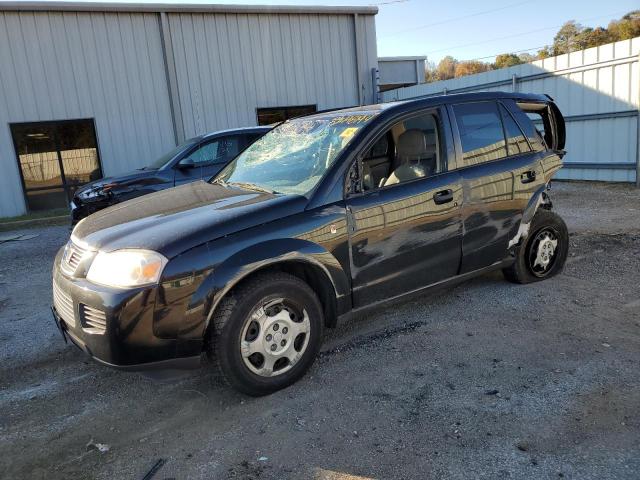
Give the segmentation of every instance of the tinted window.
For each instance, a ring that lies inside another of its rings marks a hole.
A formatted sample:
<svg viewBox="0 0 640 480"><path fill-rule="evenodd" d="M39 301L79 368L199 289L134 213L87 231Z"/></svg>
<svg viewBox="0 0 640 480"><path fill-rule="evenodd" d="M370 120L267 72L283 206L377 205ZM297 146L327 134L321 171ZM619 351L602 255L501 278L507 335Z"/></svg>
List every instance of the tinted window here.
<svg viewBox="0 0 640 480"><path fill-rule="evenodd" d="M308 115L317 111L316 105L303 105L299 106L276 107L272 108L257 108L257 117L258 125L270 125L276 123L282 122L286 120L302 116Z"/></svg>
<svg viewBox="0 0 640 480"><path fill-rule="evenodd" d="M397 184L432 175L442 172L445 168L441 153L441 144L438 120L434 112L405 119L395 124L379 138L362 160L363 186L365 191Z"/></svg>
<svg viewBox="0 0 640 480"><path fill-rule="evenodd" d="M225 137L208 142L197 149L182 161L189 159L196 164L225 163L237 156L241 149L240 147L241 137L237 135L235 136Z"/></svg>
<svg viewBox="0 0 640 480"><path fill-rule="evenodd" d="M501 120L496 103L492 102L479 102L453 105L463 150L463 165L468 166L502 158L507 156L507 154Z"/></svg>
<svg viewBox="0 0 640 480"><path fill-rule="evenodd" d="M43 210L66 207L78 187L88 182L102 177L93 119L88 119L58 121L12 124L10 127L23 180L28 210Z"/></svg>
<svg viewBox="0 0 640 480"><path fill-rule="evenodd" d="M501 112L507 141L507 145L508 155L514 155L532 151L524 135L515 121L503 106L499 106Z"/></svg>
<svg viewBox="0 0 640 480"><path fill-rule="evenodd" d="M543 138L543 134L536 127L533 122L537 122L537 127L544 130L544 124L540 114L532 113L531 118L519 108L516 108L512 111L516 120L521 127L523 131L534 151L542 151L546 149Z"/></svg>

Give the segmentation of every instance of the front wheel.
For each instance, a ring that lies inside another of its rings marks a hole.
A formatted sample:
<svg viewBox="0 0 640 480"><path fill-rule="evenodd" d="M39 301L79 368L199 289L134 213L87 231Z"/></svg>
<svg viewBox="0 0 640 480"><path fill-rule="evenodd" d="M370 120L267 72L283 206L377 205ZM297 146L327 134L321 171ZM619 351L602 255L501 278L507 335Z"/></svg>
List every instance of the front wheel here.
<svg viewBox="0 0 640 480"><path fill-rule="evenodd" d="M322 308L313 290L299 278L285 273L270 273L256 275L233 290L219 305L212 319L213 324L207 344L209 356L214 357L224 376L233 387L252 396L266 395L290 385L302 377L312 364L320 348L323 326Z"/></svg>
<svg viewBox="0 0 640 480"><path fill-rule="evenodd" d="M510 267L503 269L503 273L506 279L512 282L524 284L542 280L553 276L562 271L568 254L569 238L568 231L565 223L559 215L546 209L540 209L534 216L530 228L530 232L523 244L518 248L515 261Z"/></svg>

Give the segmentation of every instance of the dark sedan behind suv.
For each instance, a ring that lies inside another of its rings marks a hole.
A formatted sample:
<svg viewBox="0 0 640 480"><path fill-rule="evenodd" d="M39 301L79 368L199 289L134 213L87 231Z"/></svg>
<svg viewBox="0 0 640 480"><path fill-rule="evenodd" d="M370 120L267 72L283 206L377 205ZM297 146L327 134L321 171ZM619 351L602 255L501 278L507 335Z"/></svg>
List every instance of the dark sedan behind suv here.
<svg viewBox="0 0 640 480"><path fill-rule="evenodd" d="M568 234L564 222L553 210L546 190L553 175L561 168L565 133L564 120L552 99L542 95L491 92L438 97L321 113L285 122L250 146L209 182L195 182L111 207L82 220L55 259L53 274L53 316L64 336L102 364L130 370L198 367L203 351L212 358L232 385L250 395L263 395L292 384L311 366L320 347L323 331L345 317L411 294L427 292L499 268L509 280L522 283L544 280L561 271L568 253Z"/></svg>
<svg viewBox="0 0 640 480"><path fill-rule="evenodd" d="M148 166L119 176L104 178L81 187L75 194L71 203L72 225L85 217L108 206L157 191L202 179L209 179L219 172L226 164L252 143L269 131L273 127L252 127L220 131L192 138L184 142L162 156Z"/></svg>

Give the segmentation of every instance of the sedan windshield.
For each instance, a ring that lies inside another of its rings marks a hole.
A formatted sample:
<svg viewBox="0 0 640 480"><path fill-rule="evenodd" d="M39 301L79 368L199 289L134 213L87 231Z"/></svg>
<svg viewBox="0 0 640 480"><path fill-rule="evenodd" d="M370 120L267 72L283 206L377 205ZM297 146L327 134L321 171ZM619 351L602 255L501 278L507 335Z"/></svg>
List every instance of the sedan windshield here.
<svg viewBox="0 0 640 480"><path fill-rule="evenodd" d="M218 183L234 185L245 188L278 193L305 195L315 187L341 151L346 147L358 131L374 117L377 112L365 112L357 113L344 111L311 116L287 121L255 142L226 167L213 181Z"/></svg>
<svg viewBox="0 0 640 480"><path fill-rule="evenodd" d="M163 167L167 164L177 155L183 151L191 147L197 143L200 139L199 137L195 137L185 141L168 152L164 154L149 165L145 169L151 170L164 168Z"/></svg>

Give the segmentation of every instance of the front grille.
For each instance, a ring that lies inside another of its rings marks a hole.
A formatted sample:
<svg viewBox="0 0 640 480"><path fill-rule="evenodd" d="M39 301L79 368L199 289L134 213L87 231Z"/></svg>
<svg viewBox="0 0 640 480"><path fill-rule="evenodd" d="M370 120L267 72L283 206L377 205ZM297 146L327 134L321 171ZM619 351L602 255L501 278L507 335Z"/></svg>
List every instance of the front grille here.
<svg viewBox="0 0 640 480"><path fill-rule="evenodd" d="M75 318L73 302L72 298L67 294L61 290L54 280L53 285L53 298L54 306L59 315L67 324L73 327L75 326Z"/></svg>
<svg viewBox="0 0 640 480"><path fill-rule="evenodd" d="M106 315L103 311L81 304L80 309L81 320L84 328L88 333L101 334L106 331Z"/></svg>
<svg viewBox="0 0 640 480"><path fill-rule="evenodd" d="M79 246L70 240L65 248L65 250L61 262L61 268L63 272L69 275L73 275L78 267L83 258L88 250Z"/></svg>

